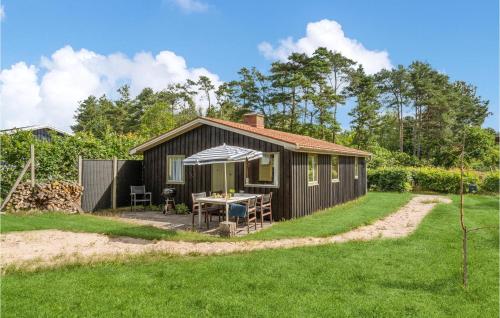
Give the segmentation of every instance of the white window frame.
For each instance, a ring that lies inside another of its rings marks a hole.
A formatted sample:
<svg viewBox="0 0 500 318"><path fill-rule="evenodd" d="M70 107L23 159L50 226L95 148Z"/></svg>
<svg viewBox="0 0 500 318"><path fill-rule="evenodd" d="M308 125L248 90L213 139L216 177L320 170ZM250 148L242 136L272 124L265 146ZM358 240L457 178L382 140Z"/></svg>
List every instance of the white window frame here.
<svg viewBox="0 0 500 318"><path fill-rule="evenodd" d="M182 160L186 158L185 157L184 155L167 155L167 159L166 157L167 163L167 167L166 174L167 184L184 184L185 182L185 167L183 163L180 164L182 164L181 175L181 181L177 180L169 180L170 170L170 161L173 160L178 159Z"/></svg>
<svg viewBox="0 0 500 318"><path fill-rule="evenodd" d="M314 186L319 185L319 175L318 177L319 172L318 155L316 154L308 153L307 158L307 164L306 169L308 182L308 186ZM315 163L315 167L313 164L314 173L313 171L313 176L315 176L314 180L313 181L309 181L309 157L313 157L316 159L312 162Z"/></svg>
<svg viewBox="0 0 500 318"><path fill-rule="evenodd" d="M340 157L337 155L331 155L330 161L331 160L330 166L331 170L333 170L333 166L332 161L333 163L333 158L336 157L337 161L337 178L333 178L332 177L331 182L336 183L334 182L339 182L340 172ZM330 178L331 176L331 171L330 173Z"/></svg>
<svg viewBox="0 0 500 318"><path fill-rule="evenodd" d="M354 179L358 179L359 177L359 162L358 157L355 157L354 166Z"/></svg>
<svg viewBox="0 0 500 318"><path fill-rule="evenodd" d="M244 163L244 187L250 187L271 188L278 188L279 186L279 153L277 152L263 152L263 155L267 154L272 155L270 154L274 155L274 160L273 164L274 168L274 183L272 184L256 184L248 183L247 172L247 162ZM261 159L257 159L255 160L259 160Z"/></svg>

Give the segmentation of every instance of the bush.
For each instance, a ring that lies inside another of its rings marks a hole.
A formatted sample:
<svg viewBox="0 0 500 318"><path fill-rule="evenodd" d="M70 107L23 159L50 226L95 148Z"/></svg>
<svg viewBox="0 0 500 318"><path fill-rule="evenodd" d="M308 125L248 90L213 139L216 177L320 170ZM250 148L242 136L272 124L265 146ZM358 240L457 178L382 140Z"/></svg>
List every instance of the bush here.
<svg viewBox="0 0 500 318"><path fill-rule="evenodd" d="M420 160L417 158L406 153L398 151L392 151L380 146L376 145L371 147L367 150L374 154L370 161L368 161L368 168L371 169L380 168L387 167L385 168L400 167L412 167L421 166L427 164L425 160Z"/></svg>
<svg viewBox="0 0 500 318"><path fill-rule="evenodd" d="M30 157L30 144L34 144L35 148L36 177L38 181L60 180L73 181L77 179L78 155L90 159L109 159L115 156L121 159L132 159L128 152L132 147L142 142L142 139L134 135L119 135L111 133L99 139L89 134L78 133L73 136L62 136L52 135L52 142L36 139L31 132L20 131L13 134L0 134L0 140L1 148L0 157L1 179L1 197L5 197L24 166Z"/></svg>
<svg viewBox="0 0 500 318"><path fill-rule="evenodd" d="M379 191L389 191L406 192L412 190L412 179L410 171L408 169L400 167L402 168L383 168L371 170L368 171L368 184L370 188Z"/></svg>
<svg viewBox="0 0 500 318"><path fill-rule="evenodd" d="M383 168L373 169L368 171L368 182L370 189L381 191L396 191L400 192L411 191L428 191L446 193L459 193L460 187L460 171L456 170L447 170L442 168L426 167L421 168L409 167L395 167L393 168ZM498 174L496 184L493 177L489 177L487 186L479 183L480 178L478 173L473 171L465 172L464 181L464 191L468 192L468 184L473 184L480 185L484 191L495 192L487 189L494 189L495 184L498 192Z"/></svg>
<svg viewBox="0 0 500 318"><path fill-rule="evenodd" d="M499 193L500 189L499 190L500 176L500 171L495 171L497 172L490 173L485 176L481 184L481 190L486 192Z"/></svg>
<svg viewBox="0 0 500 318"><path fill-rule="evenodd" d="M425 167L423 168L411 168L414 185L414 190L421 191L429 191L447 193L459 193L460 189L460 170L448 170L441 168ZM464 179L464 191L468 192L468 184L479 184L479 176L474 172L465 172Z"/></svg>
<svg viewBox="0 0 500 318"><path fill-rule="evenodd" d="M175 205L175 213L178 214L185 214L189 213L189 209L187 205L183 203L180 203Z"/></svg>

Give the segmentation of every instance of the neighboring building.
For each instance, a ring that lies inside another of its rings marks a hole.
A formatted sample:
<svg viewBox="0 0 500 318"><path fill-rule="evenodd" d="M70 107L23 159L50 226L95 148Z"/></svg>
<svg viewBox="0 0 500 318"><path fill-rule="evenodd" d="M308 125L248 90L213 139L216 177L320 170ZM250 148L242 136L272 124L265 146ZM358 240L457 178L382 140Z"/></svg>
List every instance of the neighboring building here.
<svg viewBox="0 0 500 318"><path fill-rule="evenodd" d="M264 116L256 114L246 114L243 123L238 123L216 119L201 117L133 148L130 154L144 154L143 164L144 180L147 189L152 192L154 204L160 204L160 192L166 187L176 188L176 202L182 202L191 206L191 194L195 192L221 192L224 185L224 175L222 165L192 166L183 166L182 160L193 154L209 148L225 144L258 150L264 153L264 158L246 163L228 164L228 188L251 193L264 193L273 192L273 215L275 219L289 219L306 215L356 198L366 194L367 188L366 159L371 153L304 136L264 128Z"/></svg>
<svg viewBox="0 0 500 318"><path fill-rule="evenodd" d="M11 129L0 130L0 134L1 133L11 134L20 131L31 131L35 137L41 140L45 140L50 141L51 139L51 134L56 134L60 136L67 136L71 134L50 126L46 125L33 125L35 126L15 127Z"/></svg>

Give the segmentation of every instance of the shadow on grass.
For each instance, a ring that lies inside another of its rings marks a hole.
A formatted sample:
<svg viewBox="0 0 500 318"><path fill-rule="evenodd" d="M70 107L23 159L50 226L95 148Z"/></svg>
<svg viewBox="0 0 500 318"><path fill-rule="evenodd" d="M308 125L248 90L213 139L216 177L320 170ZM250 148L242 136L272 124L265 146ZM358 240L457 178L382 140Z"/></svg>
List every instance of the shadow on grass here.
<svg viewBox="0 0 500 318"><path fill-rule="evenodd" d="M103 232L103 234L114 237L129 237L142 239L147 240L180 240L184 239L197 240L206 240L210 238L204 235L196 233L185 231L162 229L150 226L135 226L133 227L124 228L118 229L111 229Z"/></svg>
<svg viewBox="0 0 500 318"><path fill-rule="evenodd" d="M498 201L489 201L481 200L483 201L476 200L472 201L468 199L468 203L466 200L465 204L465 208L472 209L473 212L473 209L488 210L498 210L500 206Z"/></svg>
<svg viewBox="0 0 500 318"><path fill-rule="evenodd" d="M381 287L386 288L403 290L407 291L409 290L422 291L430 293L436 293L440 295L453 295L455 284L450 285L450 282L461 282L460 273L456 271L456 273L437 279L425 282L421 281L390 280L386 280L379 284Z"/></svg>

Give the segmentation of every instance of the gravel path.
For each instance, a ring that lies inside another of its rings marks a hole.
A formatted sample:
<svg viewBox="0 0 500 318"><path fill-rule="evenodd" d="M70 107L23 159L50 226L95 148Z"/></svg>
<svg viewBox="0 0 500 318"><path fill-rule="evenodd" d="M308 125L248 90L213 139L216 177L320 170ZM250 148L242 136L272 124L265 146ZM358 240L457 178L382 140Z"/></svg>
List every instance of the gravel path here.
<svg viewBox="0 0 500 318"><path fill-rule="evenodd" d="M288 248L319 245L357 240L365 241L380 238L395 238L407 236L414 231L422 220L434 207L438 203L451 203L450 199L442 196L428 195L417 195L396 212L370 225L360 227L348 232L328 237L316 238L312 237L283 239L264 241L225 242L209 242L203 243L164 241L153 241L124 237L109 237L104 235L92 233L78 233L55 230L47 230L15 232L0 235L0 253L2 268L9 266L21 266L25 268L35 268L75 262L88 262L150 252L160 252L178 255L209 255L251 251L265 249Z"/></svg>

